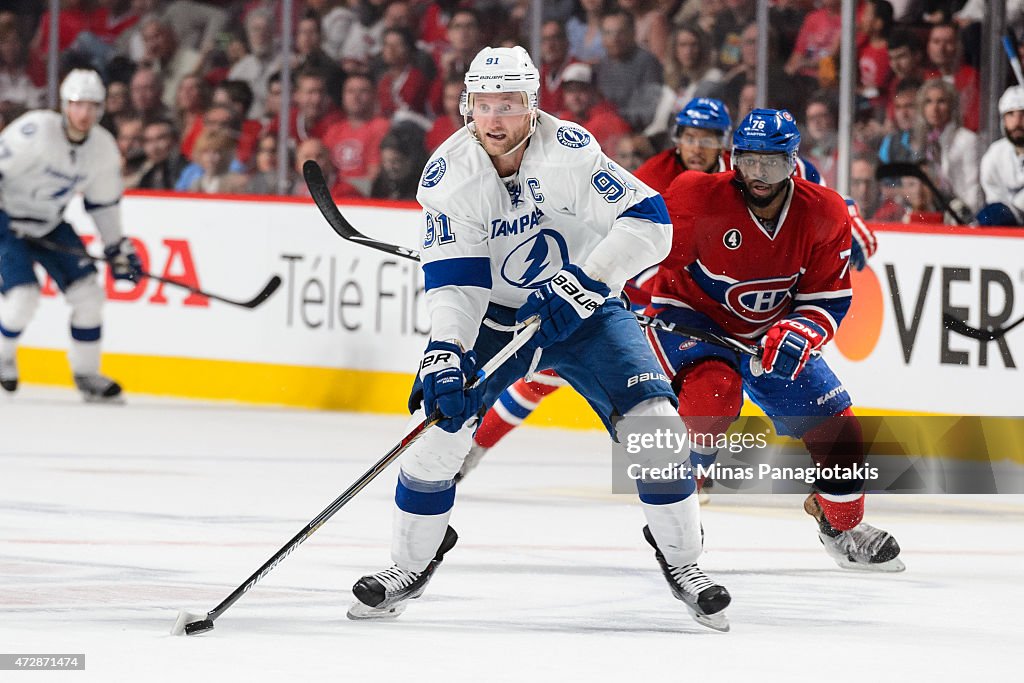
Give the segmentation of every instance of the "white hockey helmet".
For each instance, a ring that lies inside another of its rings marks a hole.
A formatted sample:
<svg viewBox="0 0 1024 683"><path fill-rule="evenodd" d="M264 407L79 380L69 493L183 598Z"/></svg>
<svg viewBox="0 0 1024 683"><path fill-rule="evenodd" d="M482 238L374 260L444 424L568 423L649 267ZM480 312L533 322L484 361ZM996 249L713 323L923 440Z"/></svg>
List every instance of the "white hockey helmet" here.
<svg viewBox="0 0 1024 683"><path fill-rule="evenodd" d="M1024 86L1017 85L1007 88L998 101L998 109L1000 116L1012 111L1024 110Z"/></svg>
<svg viewBox="0 0 1024 683"><path fill-rule="evenodd" d="M471 109L469 99L471 95L478 93L525 92L527 107L532 111L537 110L540 85L539 71L534 65L527 51L521 46L513 47L483 48L472 61L464 78L465 88L460 105L462 116L469 116Z"/></svg>
<svg viewBox="0 0 1024 683"><path fill-rule="evenodd" d="M60 97L63 105L68 102L81 101L95 102L102 107L105 102L105 88L97 72L90 69L72 69L65 78L60 87Z"/></svg>

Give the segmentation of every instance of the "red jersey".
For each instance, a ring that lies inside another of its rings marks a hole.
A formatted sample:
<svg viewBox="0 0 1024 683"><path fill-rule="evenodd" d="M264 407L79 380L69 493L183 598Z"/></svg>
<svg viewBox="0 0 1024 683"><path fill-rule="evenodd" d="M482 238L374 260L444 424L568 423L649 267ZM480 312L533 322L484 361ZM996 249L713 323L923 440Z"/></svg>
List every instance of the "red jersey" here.
<svg viewBox="0 0 1024 683"><path fill-rule="evenodd" d="M664 195L673 225L673 243L669 256L662 262L652 287L652 306L680 306L703 314L732 336L754 341L781 318L796 318L810 322L823 331L827 341L833 337L850 304L852 295L849 272L852 228L846 204L838 194L820 185L794 178L790 195L782 208L775 231L770 231L752 216L739 189L733 183L734 174L683 173L676 178Z"/></svg>
<svg viewBox="0 0 1024 683"><path fill-rule="evenodd" d="M371 176L379 165L380 143L390 127L388 119L381 117L377 117L355 127L346 119L331 126L324 136L323 141L329 150L335 166L343 177L365 178Z"/></svg>
<svg viewBox="0 0 1024 683"><path fill-rule="evenodd" d="M335 108L330 109L310 126L308 121L304 117L300 119L298 110L292 108L290 114L289 138L294 141L304 141L311 138L323 139L331 126L345 121L345 115L339 110ZM279 129L279 117L275 116L261 134L277 136Z"/></svg>

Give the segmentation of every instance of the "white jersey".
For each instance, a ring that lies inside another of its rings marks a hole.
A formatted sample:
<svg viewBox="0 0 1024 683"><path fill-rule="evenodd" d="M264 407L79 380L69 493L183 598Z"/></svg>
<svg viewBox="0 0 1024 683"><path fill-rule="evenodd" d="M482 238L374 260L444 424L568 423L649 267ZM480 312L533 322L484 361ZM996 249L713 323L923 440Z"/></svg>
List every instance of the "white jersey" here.
<svg viewBox="0 0 1024 683"><path fill-rule="evenodd" d="M980 170L980 180L986 204L1003 203L1012 210L1020 221L1024 216L1024 156L1018 154L1017 148L1005 137L992 143L981 159Z"/></svg>
<svg viewBox="0 0 1024 683"><path fill-rule="evenodd" d="M61 222L65 207L77 192L83 192L86 209L95 220L105 244L114 244L122 237L119 207L123 186L120 173L120 155L113 136L106 130L96 124L82 143L74 144L66 138L62 114L45 109L27 113L11 122L0 134L0 206L10 217L12 229L21 234L36 237L45 236Z"/></svg>
<svg viewBox="0 0 1024 683"><path fill-rule="evenodd" d="M499 177L488 154L461 128L437 149L424 169L417 198L425 213L422 260L433 339L455 339L471 349L489 302L515 309L567 264L579 265L590 276L606 283L616 295L627 278L664 259L671 244L671 224L661 196L605 156L591 134L581 127L539 111L536 131L529 141L518 174L506 180Z"/></svg>

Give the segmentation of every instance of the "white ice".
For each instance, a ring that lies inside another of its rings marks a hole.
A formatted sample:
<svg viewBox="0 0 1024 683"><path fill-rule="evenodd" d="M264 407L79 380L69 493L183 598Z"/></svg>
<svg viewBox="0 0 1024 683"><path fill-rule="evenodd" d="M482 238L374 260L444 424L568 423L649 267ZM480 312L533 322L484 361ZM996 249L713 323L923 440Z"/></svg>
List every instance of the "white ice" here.
<svg viewBox="0 0 1024 683"><path fill-rule="evenodd" d="M869 501L868 520L898 536L908 569L901 575L852 573L838 569L822 550L798 498L717 496L703 510L707 544L702 566L732 591L731 633L719 634L698 626L669 592L641 535L643 516L633 497L610 495L610 450L603 433L522 428L493 451L461 487L452 521L461 537L424 595L395 622L352 622L345 618L350 586L361 574L387 567L394 469L381 476L218 620L214 632L194 638L168 635L180 607L203 613L214 607L389 448L402 435L403 418L211 404L132 396L124 407L83 405L71 391L25 387L13 399L0 398L0 653L86 653L85 672L0 674L0 680L121 681L509 681L910 681L1019 680L1024 606L1024 501L1019 497L875 497Z"/></svg>

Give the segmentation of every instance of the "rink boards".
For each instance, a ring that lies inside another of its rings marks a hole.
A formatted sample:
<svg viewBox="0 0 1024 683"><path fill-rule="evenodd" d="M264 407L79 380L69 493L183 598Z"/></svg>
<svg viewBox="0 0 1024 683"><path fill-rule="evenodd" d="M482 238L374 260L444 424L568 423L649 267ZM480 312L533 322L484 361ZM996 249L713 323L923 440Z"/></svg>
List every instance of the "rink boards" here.
<svg viewBox="0 0 1024 683"><path fill-rule="evenodd" d="M371 412L402 412L429 326L417 264L345 242L333 233L310 200L176 196L145 193L124 198L124 222L151 272L187 281L211 292L245 301L257 293L274 273L283 278L281 288L254 311L229 306L151 281L139 287L107 281L109 302L105 310L104 369L132 392ZM1020 363L1024 358L1024 327L1011 331L1003 340L986 344L947 333L942 327L942 311L949 311L977 326L983 318L997 326L1024 316L1024 232L941 227L879 226L879 249L868 270L854 274L854 305L826 356L863 412L1006 415L1019 412ZM49 284L35 321L25 334L20 359L23 381L50 384L71 384L64 352L68 335L67 309ZM421 217L416 205L367 202L341 204L342 211L357 228L384 241L416 247ZM600 427L583 401L567 389L548 398L531 419L535 424L588 428ZM79 207L69 210L82 234L95 234Z"/></svg>

